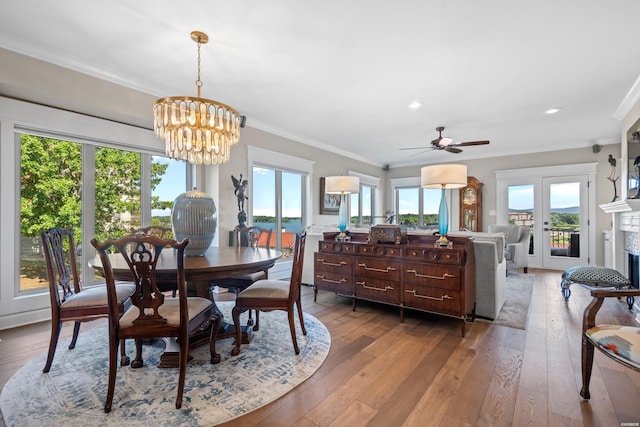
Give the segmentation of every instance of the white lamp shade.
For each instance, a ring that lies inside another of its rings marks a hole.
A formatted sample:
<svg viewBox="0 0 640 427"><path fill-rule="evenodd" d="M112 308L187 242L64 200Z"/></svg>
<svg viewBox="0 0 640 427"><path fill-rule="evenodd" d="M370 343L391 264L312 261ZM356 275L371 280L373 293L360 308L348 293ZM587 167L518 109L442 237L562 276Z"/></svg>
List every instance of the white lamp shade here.
<svg viewBox="0 0 640 427"><path fill-rule="evenodd" d="M460 164L441 164L437 165L425 166L421 168L421 186L425 188L443 188L447 189L460 188L467 185L467 166Z"/></svg>
<svg viewBox="0 0 640 427"><path fill-rule="evenodd" d="M351 176L331 176L325 178L325 193L330 194L351 194L359 192L359 177Z"/></svg>

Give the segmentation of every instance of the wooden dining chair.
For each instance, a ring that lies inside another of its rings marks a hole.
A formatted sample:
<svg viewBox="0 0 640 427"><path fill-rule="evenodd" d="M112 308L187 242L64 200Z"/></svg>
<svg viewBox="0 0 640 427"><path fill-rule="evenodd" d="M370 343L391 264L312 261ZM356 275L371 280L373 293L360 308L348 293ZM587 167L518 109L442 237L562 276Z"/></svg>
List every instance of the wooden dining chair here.
<svg viewBox="0 0 640 427"><path fill-rule="evenodd" d="M98 244L94 238L91 242L99 254L107 283L109 310L109 375L107 395L104 407L104 412L110 412L112 404L116 379L118 346L121 339L134 339L136 344L136 357L131 363L131 368L141 368L144 363L142 357L142 339L176 337L179 345L179 376L176 403L176 408L180 409L182 402L189 348L189 338L198 332L211 328L209 340L211 363L218 363L220 358L215 349L215 342L220 322L220 317L212 300L200 297L187 297L184 262L184 251L190 240L185 239L181 242L160 239L149 235L132 235ZM117 308L116 286L109 253L111 249L116 249L129 266L136 289L132 297L132 306L120 317ZM161 253L165 248L176 251L178 293L176 298L166 296L157 288L156 277L156 266Z"/></svg>
<svg viewBox="0 0 640 427"><path fill-rule="evenodd" d="M296 306L303 335L307 334L303 318L303 312L301 306L301 282L304 257L304 250L306 239L306 230L296 235L293 256L292 274L289 282L276 280L259 280L237 295L232 314L236 331L236 342L231 354L235 356L239 354L242 341L242 333L240 325L240 314L248 310L265 311L282 310L287 312L290 330L295 354L299 354L299 348L296 337L295 326L294 306ZM256 323L254 330L259 330L259 319L256 315Z"/></svg>
<svg viewBox="0 0 640 427"><path fill-rule="evenodd" d="M165 239L174 238L172 228L153 225L134 229L132 229L131 234L136 235L149 235L154 236L161 239ZM171 291L172 297L176 297L177 290L173 281L167 282L162 282L158 281L157 284L160 291L165 292Z"/></svg>
<svg viewBox="0 0 640 427"><path fill-rule="evenodd" d="M619 298L640 296L640 290L633 289L590 288L593 299L584 311L583 320L582 347L582 378L583 382L580 395L585 400L591 399L589 388L594 358L594 349L596 348L611 359L633 370L640 371L640 328L634 326L612 325L605 324L597 325L595 321L596 315L606 298L614 297Z"/></svg>
<svg viewBox="0 0 640 427"><path fill-rule="evenodd" d="M63 322L74 321L74 330L69 349L74 349L78 338L81 323L108 316L107 290L104 284L84 289L78 273L73 230L54 227L41 233L48 278L51 309L51 335L47 359L43 372L49 372L52 364ZM136 287L130 283L119 282L115 289L116 312L120 314L124 312L126 306L130 304L130 298ZM121 362L125 365L130 363L123 351Z"/></svg>
<svg viewBox="0 0 640 427"><path fill-rule="evenodd" d="M234 232L236 247L249 247L256 248L260 246L261 242L264 242L264 246L268 249L270 245L272 233L272 229L267 229L255 226L241 227L243 226L236 226ZM235 293L236 297L244 290L259 280L263 280L268 279L268 269L235 277L216 279L213 285L223 288L226 288ZM249 311L248 325L251 326L254 324L251 311ZM259 312L256 311L256 326L258 323Z"/></svg>

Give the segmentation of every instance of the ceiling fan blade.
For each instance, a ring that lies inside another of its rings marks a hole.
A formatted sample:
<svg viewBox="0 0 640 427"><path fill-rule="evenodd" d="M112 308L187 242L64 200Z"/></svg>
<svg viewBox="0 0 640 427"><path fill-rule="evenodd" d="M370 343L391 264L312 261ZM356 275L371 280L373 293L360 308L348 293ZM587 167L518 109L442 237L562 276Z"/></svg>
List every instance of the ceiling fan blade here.
<svg viewBox="0 0 640 427"><path fill-rule="evenodd" d="M425 146L421 146L423 147L413 147L399 148L399 150L416 150L420 149L424 150L425 148Z"/></svg>
<svg viewBox="0 0 640 427"><path fill-rule="evenodd" d="M445 146L444 149L446 151L452 153L459 153L463 151L463 150L453 147L449 146Z"/></svg>
<svg viewBox="0 0 640 427"><path fill-rule="evenodd" d="M453 144L451 145L458 146L468 146L481 145L485 145L491 143L487 140L483 141L479 141L461 142Z"/></svg>
<svg viewBox="0 0 640 427"><path fill-rule="evenodd" d="M430 149L425 149L425 150L415 153L411 154L411 157L415 157L427 152L428 151L432 150Z"/></svg>

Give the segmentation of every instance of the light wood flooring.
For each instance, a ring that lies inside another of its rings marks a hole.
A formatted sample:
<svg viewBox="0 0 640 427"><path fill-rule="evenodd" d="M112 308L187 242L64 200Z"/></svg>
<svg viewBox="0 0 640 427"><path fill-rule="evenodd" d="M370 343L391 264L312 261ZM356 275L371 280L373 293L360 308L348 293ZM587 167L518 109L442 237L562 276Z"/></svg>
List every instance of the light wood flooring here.
<svg viewBox="0 0 640 427"><path fill-rule="evenodd" d="M351 300L328 292L319 292L318 302L314 304L312 288L303 287L303 309L326 324L332 336L331 350L323 365L311 378L277 401L230 422L224 426L526 426L617 426L640 422L640 373L624 368L597 352L591 386L592 401L584 402L577 394L581 385L580 363L582 313L590 298L586 290L577 285L572 286L573 295L566 306L559 288L560 272L532 269L535 278L527 329L520 330L478 321L468 328L467 337L461 338L458 320L405 310L405 322L400 324L397 309L360 301L355 312L351 311ZM0 332L0 387L33 356L47 350L50 326L47 322ZM622 301L607 300L598 317L598 321L634 325L633 316ZM71 334L71 324L63 327L62 340ZM101 321L82 325L85 330ZM228 299L232 294L221 294L221 298ZM82 350L81 336L76 349Z"/></svg>

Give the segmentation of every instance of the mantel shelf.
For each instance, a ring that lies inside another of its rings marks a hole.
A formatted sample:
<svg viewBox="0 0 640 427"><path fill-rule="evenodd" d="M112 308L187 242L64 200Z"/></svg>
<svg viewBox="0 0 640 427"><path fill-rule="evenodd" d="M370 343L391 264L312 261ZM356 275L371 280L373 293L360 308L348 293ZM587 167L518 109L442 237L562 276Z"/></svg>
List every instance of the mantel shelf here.
<svg viewBox="0 0 640 427"><path fill-rule="evenodd" d="M599 207L606 213L616 213L634 211L640 211L640 199L628 199L620 201L599 205Z"/></svg>

